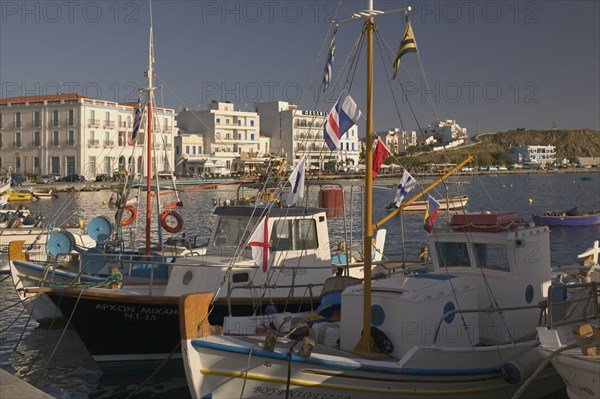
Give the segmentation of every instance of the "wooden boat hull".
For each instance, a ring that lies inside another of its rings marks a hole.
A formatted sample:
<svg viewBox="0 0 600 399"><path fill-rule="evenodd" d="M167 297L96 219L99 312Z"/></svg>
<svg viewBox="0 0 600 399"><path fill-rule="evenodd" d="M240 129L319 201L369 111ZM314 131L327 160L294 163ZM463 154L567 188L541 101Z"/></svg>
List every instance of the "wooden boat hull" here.
<svg viewBox="0 0 600 399"><path fill-rule="evenodd" d="M532 215L533 222L539 225L558 226L581 226L600 225L600 213L597 214L580 216L558 216L536 215Z"/></svg>
<svg viewBox="0 0 600 399"><path fill-rule="evenodd" d="M179 358L181 337L179 331L179 297L174 296L127 294L107 289L91 289L82 294L80 289L49 289L39 288L36 292L45 294L58 307L65 318L70 319L70 323L97 363L123 361L138 362L163 360L174 355ZM318 306L318 302L308 303L305 298L283 298L258 305L254 303L252 298L235 298L231 303L233 315L249 315L265 312L268 306L274 306L279 311L306 311ZM209 319L211 323L222 324L224 316L228 314L228 303L224 300L217 300Z"/></svg>
<svg viewBox="0 0 600 399"><path fill-rule="evenodd" d="M188 358L194 358L188 363L184 362L192 396L197 399L210 397L214 399L235 397L256 398L285 395L287 388L291 391L291 397L367 399L378 398L468 398L511 397L521 384L510 384L503 379L498 358L509 359L531 348L525 345L505 345L501 347L479 348L423 348L418 363L430 366L414 367L402 366L403 361L376 361L337 355L333 349L317 353L321 349L318 345L309 357L303 357L296 354L289 355L291 342L276 347L274 351L264 351L258 342L250 343L232 337L214 336L188 340L184 343ZM528 398L542 398L561 389L563 384L556 378L556 372L549 366L536 380L528 394ZM449 357L456 359L450 363L443 362Z"/></svg>

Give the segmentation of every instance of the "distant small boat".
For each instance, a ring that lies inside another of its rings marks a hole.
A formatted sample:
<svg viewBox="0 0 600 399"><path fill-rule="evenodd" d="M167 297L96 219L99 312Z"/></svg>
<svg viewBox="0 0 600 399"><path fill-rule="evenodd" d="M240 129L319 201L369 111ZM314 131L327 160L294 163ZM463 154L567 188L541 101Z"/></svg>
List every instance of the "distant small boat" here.
<svg viewBox="0 0 600 399"><path fill-rule="evenodd" d="M21 189L23 190L13 191L8 191L8 200L11 201L31 201L33 198L33 193L29 190Z"/></svg>
<svg viewBox="0 0 600 399"><path fill-rule="evenodd" d="M48 191L50 192L33 192L33 196L38 199L51 199L55 197L57 195L52 194L52 190Z"/></svg>
<svg viewBox="0 0 600 399"><path fill-rule="evenodd" d="M439 211L452 210L459 210L465 208L469 199L470 198L466 195L444 199L436 199L440 205ZM407 206L402 210L406 211L425 211L426 207L427 201L415 201ZM395 201L386 206L386 209L395 209L396 207Z"/></svg>
<svg viewBox="0 0 600 399"><path fill-rule="evenodd" d="M557 226L577 226L600 225L600 210L597 210L589 212L583 212L575 208L565 211L548 211L542 214L536 215L532 215L532 218L535 223L540 225Z"/></svg>

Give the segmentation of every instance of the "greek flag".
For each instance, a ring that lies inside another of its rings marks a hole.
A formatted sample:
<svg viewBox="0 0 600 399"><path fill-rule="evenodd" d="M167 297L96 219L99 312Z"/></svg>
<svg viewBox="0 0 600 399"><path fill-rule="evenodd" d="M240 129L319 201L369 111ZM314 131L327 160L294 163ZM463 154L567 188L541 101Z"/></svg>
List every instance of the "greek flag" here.
<svg viewBox="0 0 600 399"><path fill-rule="evenodd" d="M142 115L142 109L141 96L138 96L138 101L135 108L134 113L133 130L131 138L132 138L132 142L135 143L137 135L139 131L141 125Z"/></svg>
<svg viewBox="0 0 600 399"><path fill-rule="evenodd" d="M416 180L412 177L408 171L404 170L404 172L400 182L398 186L397 192L395 197L396 207L400 207L403 200L409 192L413 189L416 184Z"/></svg>
<svg viewBox="0 0 600 399"><path fill-rule="evenodd" d="M332 76L332 68L334 59L335 43L335 38L337 31L337 27L333 33L331 42L328 55L327 60L324 71L323 82L323 91L324 93L331 82Z"/></svg>
<svg viewBox="0 0 600 399"><path fill-rule="evenodd" d="M303 156L291 174L289 180L292 189L288 195L287 200L287 205L288 207L292 206L301 201L304 196L305 167L306 160L306 156Z"/></svg>
<svg viewBox="0 0 600 399"><path fill-rule="evenodd" d="M341 136L355 124L361 115L361 112L352 98L348 95L343 101L340 100L332 109L328 115L324 128L323 136L330 150L332 151L339 148L339 143Z"/></svg>

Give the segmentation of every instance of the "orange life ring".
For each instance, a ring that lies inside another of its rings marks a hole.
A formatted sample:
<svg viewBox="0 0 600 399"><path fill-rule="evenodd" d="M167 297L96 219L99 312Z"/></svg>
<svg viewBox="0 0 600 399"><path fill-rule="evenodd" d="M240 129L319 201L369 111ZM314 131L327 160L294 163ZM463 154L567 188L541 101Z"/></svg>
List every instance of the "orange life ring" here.
<svg viewBox="0 0 600 399"><path fill-rule="evenodd" d="M181 231L183 227L183 220L182 216L173 210L164 210L161 215L160 220L161 227L165 230L170 233L177 233ZM175 218L177 222L175 226L172 226L167 223L166 220L169 215Z"/></svg>
<svg viewBox="0 0 600 399"><path fill-rule="evenodd" d="M132 205L127 205L124 207L124 211L127 210L131 213L131 215L128 219L124 220L122 219L120 224L122 225L120 226L127 226L131 224L136 219L137 215L137 208Z"/></svg>

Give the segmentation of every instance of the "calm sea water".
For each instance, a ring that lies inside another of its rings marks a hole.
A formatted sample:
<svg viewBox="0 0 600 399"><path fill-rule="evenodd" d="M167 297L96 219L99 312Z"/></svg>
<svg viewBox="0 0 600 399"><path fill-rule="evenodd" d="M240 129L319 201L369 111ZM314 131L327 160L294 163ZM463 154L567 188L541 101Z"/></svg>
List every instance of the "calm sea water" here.
<svg viewBox="0 0 600 399"><path fill-rule="evenodd" d="M0 367L24 379L33 385L58 398L189 398L183 367L169 367L155 373L155 369L128 368L103 373L95 364L75 333L70 329L47 330L38 328L18 302L10 280L0 281ZM516 210L525 221L531 220L531 215L548 210L578 208L584 210L600 209L600 176L596 173L583 174L551 174L485 175L454 178L445 185L449 195L465 194L469 196L468 209L472 211L491 210L505 211ZM72 194L62 193L60 199L26 204L35 212L41 212L50 220L75 222L79 219L86 221L97 215L113 216L113 211L107 205L111 191ZM203 240L208 239L214 219L212 215L213 201L235 198L237 186L224 186L216 189L193 191L185 191L180 194L185 206L182 210L188 234L196 234ZM403 218L397 217L383 225L388 231L384 255L389 258L415 259L419 249L425 242L425 232L422 227L423 215L419 213L404 213ZM600 226L552 229L551 236L552 265L576 263L576 256L600 238ZM345 188L348 204L352 203L352 219L337 218L330 221L330 233L332 246L348 235L358 244L362 236L362 195L359 181L340 181ZM398 179L380 179L376 179L374 193L374 223L387 214L385 205L393 200ZM316 204L317 188L308 192L309 204ZM432 194L437 197L446 197L446 189L438 187ZM440 213L435 224L447 221L447 215ZM424 186L433 179L418 178L419 184Z"/></svg>

